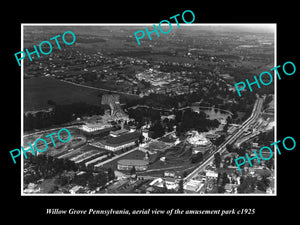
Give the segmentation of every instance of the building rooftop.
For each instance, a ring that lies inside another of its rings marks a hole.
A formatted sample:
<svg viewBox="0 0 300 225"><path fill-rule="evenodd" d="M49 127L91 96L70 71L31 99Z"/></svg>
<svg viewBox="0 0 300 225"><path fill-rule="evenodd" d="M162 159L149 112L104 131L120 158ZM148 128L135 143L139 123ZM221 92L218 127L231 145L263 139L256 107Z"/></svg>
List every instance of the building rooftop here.
<svg viewBox="0 0 300 225"><path fill-rule="evenodd" d="M121 159L123 160L119 160L118 163L119 164L129 166L146 166L150 163L148 161L135 159Z"/></svg>
<svg viewBox="0 0 300 225"><path fill-rule="evenodd" d="M127 129L119 129L121 130L111 131L110 134L118 136L129 132Z"/></svg>
<svg viewBox="0 0 300 225"><path fill-rule="evenodd" d="M109 145L115 146L128 143L134 141L138 139L140 135L140 132L133 132L131 133L127 133L120 136L111 138L106 140L104 144Z"/></svg>

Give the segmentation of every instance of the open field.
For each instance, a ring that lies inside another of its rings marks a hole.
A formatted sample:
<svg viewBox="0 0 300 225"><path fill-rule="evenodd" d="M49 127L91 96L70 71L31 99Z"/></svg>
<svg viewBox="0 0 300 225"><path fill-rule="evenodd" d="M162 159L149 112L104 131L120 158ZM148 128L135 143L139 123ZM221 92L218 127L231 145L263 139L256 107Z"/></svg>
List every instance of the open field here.
<svg viewBox="0 0 300 225"><path fill-rule="evenodd" d="M37 110L44 107L48 107L47 102L48 100L52 100L58 104L63 104L80 103L78 102L86 103L92 105L99 105L101 102L101 97L98 97L102 94L107 94L107 91L94 90L86 87L82 87L61 81L53 78L47 77L39 77L41 78L24 79L24 112L32 110ZM121 102L126 99L131 99L132 97L120 95Z"/></svg>
<svg viewBox="0 0 300 225"><path fill-rule="evenodd" d="M45 77L40 78L24 79L24 111L33 110L38 109L42 107L47 107L47 101L50 99L59 104L68 104L78 102L83 102L94 105L98 104L99 106L100 98L96 95L100 93L98 91L82 87L75 86L71 84L60 81L56 79Z"/></svg>

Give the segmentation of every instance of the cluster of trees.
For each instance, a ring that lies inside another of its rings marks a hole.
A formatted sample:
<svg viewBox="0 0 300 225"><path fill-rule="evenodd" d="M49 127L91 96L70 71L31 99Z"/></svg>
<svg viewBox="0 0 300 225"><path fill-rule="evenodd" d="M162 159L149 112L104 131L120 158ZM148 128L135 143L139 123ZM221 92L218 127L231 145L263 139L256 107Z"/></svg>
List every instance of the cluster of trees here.
<svg viewBox="0 0 300 225"><path fill-rule="evenodd" d="M115 178L114 171L110 168L107 170L100 170L95 173L95 172L88 171L85 173L81 175L77 176L76 175L72 182L72 183L83 186L87 186L91 189L94 189L98 187L104 186L106 183Z"/></svg>
<svg viewBox="0 0 300 225"><path fill-rule="evenodd" d="M216 167L216 168L220 168L220 164L222 160L221 159L220 153L218 152L214 154L214 163Z"/></svg>
<svg viewBox="0 0 300 225"><path fill-rule="evenodd" d="M235 111L242 111L246 112L255 102L256 96L251 93L253 95L245 94L248 98L240 97L235 93L227 91L226 94L221 93L217 86L215 87L213 83L211 88L209 86L210 92L206 94L202 92L197 92L189 93L181 95L173 95L169 96L165 94L160 94L152 93L148 96L144 96L143 98L138 99L127 102L126 108L137 105L146 105L151 107L164 108L170 109L173 108L177 109L183 107L188 106L195 102L199 102L201 99L204 100L201 104L203 106L215 106L227 110L234 112ZM231 103L223 102L223 100L219 98L215 98L217 95L221 96L225 96L229 99L234 99L239 103ZM215 95L210 91L216 92ZM240 99L243 98L243 100Z"/></svg>
<svg viewBox="0 0 300 225"><path fill-rule="evenodd" d="M51 100L48 101L49 106L54 107L54 111L50 113L43 112L39 112L34 115L30 114L24 115L24 130L27 131L44 128L54 125L58 125L63 123L70 122L79 117L89 115L99 114L103 114L104 110L101 106L89 105L85 103L74 103L66 105L57 105Z"/></svg>
<svg viewBox="0 0 300 225"><path fill-rule="evenodd" d="M230 182L230 181L226 172L222 173L223 174L219 173L218 176L217 180L218 186L218 193L224 193L225 191L225 185Z"/></svg>
<svg viewBox="0 0 300 225"><path fill-rule="evenodd" d="M105 170L103 169L95 171L91 170L86 170L82 175L78 175L72 176L68 175L67 171L77 171L78 169L77 165L74 162L67 159L61 159L55 158L51 156L46 155L42 155L34 156L30 154L27 159L32 171L29 175L24 176L24 184L33 183L40 179L50 179L56 177L55 184L58 185L63 186L71 183L83 186L87 186L91 189L95 189L96 187L100 187L104 185L109 181L115 179L114 171L110 168Z"/></svg>
<svg viewBox="0 0 300 225"><path fill-rule="evenodd" d="M225 140L225 135L221 135L221 136L216 139L217 140L212 140L212 143L217 146L221 145Z"/></svg>
<svg viewBox="0 0 300 225"><path fill-rule="evenodd" d="M153 109L149 108L135 108L137 109L130 108L132 109L128 109L127 112L130 118L133 118L137 124L138 128L139 127L145 123L151 121L160 121L160 111L158 110Z"/></svg>
<svg viewBox="0 0 300 225"><path fill-rule="evenodd" d="M126 107L127 108L138 105L146 105L150 107L165 108L169 108L178 107L178 99L162 94L156 94L152 93L148 96L144 96L143 98L136 99L129 102L127 102Z"/></svg>
<svg viewBox="0 0 300 225"><path fill-rule="evenodd" d="M253 193L256 187L257 182L257 178L255 177L249 176L243 177L242 175L241 179L241 183L237 189L238 193Z"/></svg>
<svg viewBox="0 0 300 225"><path fill-rule="evenodd" d="M273 95L271 94L269 95L267 95L263 104L263 107L264 109L268 107L269 103L273 100Z"/></svg>
<svg viewBox="0 0 300 225"><path fill-rule="evenodd" d="M228 152L235 152L240 156L245 156L246 152L251 149L251 144L249 142L245 142L241 144L239 148L234 147L232 144L227 145L227 147L226 147Z"/></svg>
<svg viewBox="0 0 300 225"><path fill-rule="evenodd" d="M31 154L28 154L27 159L27 163L29 163L33 172L29 175L24 176L24 183L27 184L31 182L35 182L41 178L48 179L52 178L57 175L62 173L64 171L77 171L77 166L74 162L67 159L60 159L47 155L41 155L35 156Z"/></svg>
<svg viewBox="0 0 300 225"><path fill-rule="evenodd" d="M204 113L198 113L194 112L190 109L189 109L182 111L178 111L175 113L176 117L176 120L174 120L178 123L177 130L179 132L185 132L194 129L200 132L206 132L210 130L208 129L214 128L219 126L219 121L215 119L216 120L212 120L206 119L206 114Z"/></svg>
<svg viewBox="0 0 300 225"><path fill-rule="evenodd" d="M153 124L154 125L150 127L149 131L151 131L151 137L155 139L155 138L162 137L165 133L165 129L159 121L157 121Z"/></svg>
<svg viewBox="0 0 300 225"><path fill-rule="evenodd" d="M273 143L274 141L274 128L268 132L263 132L258 135L258 140L257 142L262 145L265 145L269 143Z"/></svg>
<svg viewBox="0 0 300 225"><path fill-rule="evenodd" d="M259 190L263 192L266 192L267 189L270 185L270 180L267 178L271 175L266 173L261 175L261 179L258 180L257 177L247 176L246 177L242 176L240 181L241 183L237 189L238 193L253 193L255 189Z"/></svg>
<svg viewBox="0 0 300 225"><path fill-rule="evenodd" d="M82 76L85 82L94 81L97 79L97 73L95 72L86 72L82 74Z"/></svg>
<svg viewBox="0 0 300 225"><path fill-rule="evenodd" d="M197 153L192 155L191 159L191 163L197 163L202 161L203 159L203 154L200 152Z"/></svg>
<svg viewBox="0 0 300 225"><path fill-rule="evenodd" d="M263 192L266 192L267 189L270 185L270 180L269 180L267 175L263 175L261 178L261 180L257 181L257 189Z"/></svg>

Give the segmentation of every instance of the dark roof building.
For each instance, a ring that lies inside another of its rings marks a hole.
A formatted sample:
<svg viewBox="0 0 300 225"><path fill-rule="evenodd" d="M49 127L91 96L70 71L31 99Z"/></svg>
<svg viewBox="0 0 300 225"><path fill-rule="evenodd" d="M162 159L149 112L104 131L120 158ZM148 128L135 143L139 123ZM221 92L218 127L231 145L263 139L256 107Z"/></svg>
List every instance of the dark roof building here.
<svg viewBox="0 0 300 225"><path fill-rule="evenodd" d="M135 143L139 138L141 134L139 133L141 132L134 132L130 133L127 133L116 137L110 138L101 142L103 144L105 149L113 151L116 151L136 145L135 144Z"/></svg>
<svg viewBox="0 0 300 225"><path fill-rule="evenodd" d="M123 159L118 161L118 170L131 170L134 166L137 171L143 171L148 169L149 162L144 160L132 159Z"/></svg>

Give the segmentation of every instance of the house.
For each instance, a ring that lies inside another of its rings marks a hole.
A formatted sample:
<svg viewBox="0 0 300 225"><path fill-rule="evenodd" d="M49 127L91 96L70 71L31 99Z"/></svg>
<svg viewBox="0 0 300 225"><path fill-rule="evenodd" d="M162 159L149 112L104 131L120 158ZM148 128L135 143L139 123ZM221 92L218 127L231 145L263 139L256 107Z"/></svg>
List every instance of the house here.
<svg viewBox="0 0 300 225"><path fill-rule="evenodd" d="M40 191L40 187L38 187L38 185L33 183L29 183L26 190L25 188L23 192L26 194L29 193L39 193Z"/></svg>
<svg viewBox="0 0 300 225"><path fill-rule="evenodd" d="M176 178L171 177L168 177L164 178L167 189L177 189L179 186L179 184Z"/></svg>
<svg viewBox="0 0 300 225"><path fill-rule="evenodd" d="M72 194L75 194L79 192L80 190L81 188L82 190L82 186L77 185L73 187L68 191Z"/></svg>
<svg viewBox="0 0 300 225"><path fill-rule="evenodd" d="M120 192L125 189L130 185L130 180L128 179L121 179L123 180L118 180L118 181L112 184L107 187L107 192L110 193L116 193Z"/></svg>
<svg viewBox="0 0 300 225"><path fill-rule="evenodd" d="M177 189L179 186L178 182L176 178L166 177L167 178L162 179L164 178L158 178L153 180L153 181L148 185L157 187L161 188L165 187L170 190L171 189Z"/></svg>
<svg viewBox="0 0 300 225"><path fill-rule="evenodd" d="M237 189L237 185L236 184L232 184L228 183L224 186L225 192L230 193L236 193Z"/></svg>
<svg viewBox="0 0 300 225"><path fill-rule="evenodd" d="M203 187L204 183L198 180L191 180L185 184L184 187L183 186L185 192L188 193L198 193L201 188Z"/></svg>
<svg viewBox="0 0 300 225"><path fill-rule="evenodd" d="M208 170L206 173L206 177L209 178L218 178L218 173L214 171Z"/></svg>

